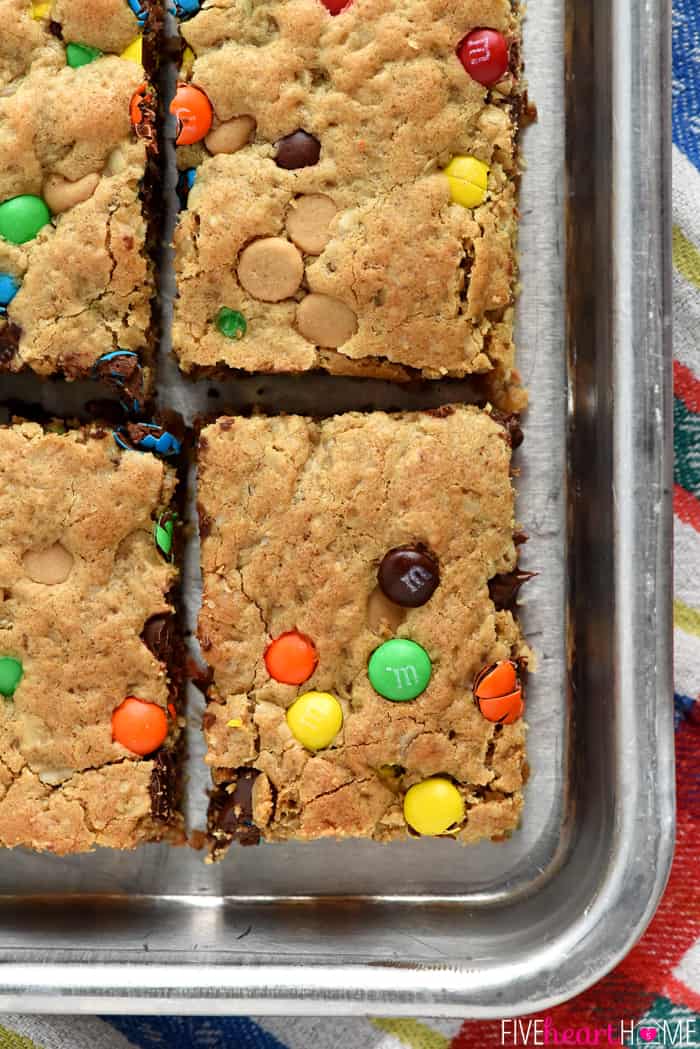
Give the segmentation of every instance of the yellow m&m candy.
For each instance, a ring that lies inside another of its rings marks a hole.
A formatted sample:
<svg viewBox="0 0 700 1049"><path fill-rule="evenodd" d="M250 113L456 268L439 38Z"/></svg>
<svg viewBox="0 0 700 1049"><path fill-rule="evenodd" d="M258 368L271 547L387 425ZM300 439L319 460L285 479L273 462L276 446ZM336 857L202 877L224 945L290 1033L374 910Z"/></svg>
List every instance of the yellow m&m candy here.
<svg viewBox="0 0 700 1049"><path fill-rule="evenodd" d="M313 751L324 749L330 745L342 727L343 719L342 709L337 699L328 693L310 691L299 697L287 711L287 722L294 737L304 746Z"/></svg>
<svg viewBox="0 0 700 1049"><path fill-rule="evenodd" d="M452 201L468 208L475 208L484 202L487 190L489 169L487 165L472 156L455 156L444 170L449 182Z"/></svg>
<svg viewBox="0 0 700 1049"><path fill-rule="evenodd" d="M463 799L457 788L449 779L442 777L433 777L411 787L407 792L404 801L404 815L407 823L421 835L432 836L444 834L454 825L461 823L465 815L465 808Z"/></svg>
<svg viewBox="0 0 700 1049"><path fill-rule="evenodd" d="M128 47L123 50L120 55L122 59L143 65L143 35L139 34Z"/></svg>

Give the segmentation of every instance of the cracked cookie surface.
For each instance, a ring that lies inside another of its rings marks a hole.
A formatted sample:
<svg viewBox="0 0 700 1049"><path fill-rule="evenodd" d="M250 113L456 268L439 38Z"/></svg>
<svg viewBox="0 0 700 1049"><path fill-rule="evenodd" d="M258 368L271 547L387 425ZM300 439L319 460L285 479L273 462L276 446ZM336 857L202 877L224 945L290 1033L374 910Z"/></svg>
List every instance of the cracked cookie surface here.
<svg viewBox="0 0 700 1049"><path fill-rule="evenodd" d="M199 495L204 591L199 630L203 654L214 671L204 725L215 788L210 810L210 830L216 852L237 840L368 836L382 841L408 835L402 802L409 787L435 774L450 777L464 799L467 816L454 835L463 842L504 835L518 824L525 776L524 721L496 726L481 716L472 696L472 682L482 666L502 659L527 660L529 653L512 613L496 610L489 593L489 580L516 567L513 495L510 477L511 450L506 429L487 413L469 407L412 414L352 413L317 422L305 417L223 418L202 430L199 454ZM377 599L377 570L387 551L417 543L429 549L439 564L440 584L422 607L400 608ZM433 665L429 686L412 702L390 702L372 688L367 662L381 643L393 638L407 638L425 648ZM292 734L285 713L298 697L312 690L332 694L342 706L343 725L332 744L313 753ZM315 670L302 685L284 685L270 676L265 655L271 640L295 630L313 642L319 658Z"/></svg>
<svg viewBox="0 0 700 1049"><path fill-rule="evenodd" d="M181 74L206 93L213 111L214 130L196 144L181 147L179 164L196 172L175 236L179 294L175 309L174 344L183 370L298 372L321 368L337 373L403 378L416 373L431 377L495 371L507 380L513 367L513 306L517 273L515 254L519 157L516 140L522 102L519 59L519 11L507 0L473 0L457 5L446 0L357 0L333 18L319 0L227 0L208 5L180 28L191 53ZM263 237L293 241L303 254L304 280L288 286L279 301L270 301L240 280L240 254ZM511 66L497 84L485 88L470 77L456 54L459 43L475 26L492 25L511 45ZM454 202L444 169L455 156L471 156L489 168L483 203L470 208ZM228 339L215 324L222 306L242 313L248 326L242 337ZM295 211L305 207L312 234L301 240L294 233ZM325 209L312 210L319 197L327 201Z"/></svg>
<svg viewBox="0 0 700 1049"><path fill-rule="evenodd" d="M0 311L0 368L11 371L29 369L43 376L62 374L71 379L88 375L101 355L120 349L139 353L148 378L152 352L151 307L154 285L149 225L156 217L145 188L149 179L149 142L136 134L130 116L131 99L146 79L142 63L120 55L142 35L139 23L126 0L97 0L88 4L73 0L54 0L52 5L34 5L27 0L0 0L0 18L9 31L0 44L0 206L26 194L46 201L51 219L32 237L21 242L0 235L0 271L17 282L18 292ZM68 52L73 45L97 53L93 61L73 66ZM153 45L147 31L143 45L148 56Z"/></svg>
<svg viewBox="0 0 700 1049"><path fill-rule="evenodd" d="M174 470L150 454L117 449L112 435L98 429L63 432L44 431L38 424L22 422L0 430L0 666L10 659L21 666L21 677L14 690L0 682L0 844L61 853L85 851L97 845L128 849L143 841L178 838L179 817L172 811L174 782L171 765L179 731L176 721L170 718L167 739L161 749L143 758L112 739L112 714L127 696L137 696L164 709L173 698L168 670L141 637L146 621L173 613L168 594L178 573L155 549L152 520L171 503L176 481Z"/></svg>

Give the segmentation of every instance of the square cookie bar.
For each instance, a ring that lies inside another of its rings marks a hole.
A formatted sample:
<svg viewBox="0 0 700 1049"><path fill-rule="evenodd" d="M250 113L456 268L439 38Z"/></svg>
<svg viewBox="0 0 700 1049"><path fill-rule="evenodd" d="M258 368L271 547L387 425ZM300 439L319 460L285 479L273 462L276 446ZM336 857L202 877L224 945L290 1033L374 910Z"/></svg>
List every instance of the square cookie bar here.
<svg viewBox="0 0 700 1049"><path fill-rule="evenodd" d="M517 134L526 101L521 82L519 6L509 0L405 0L400 5L382 0L219 0L205 3L181 28L186 47L173 111L177 116L183 211L175 235L179 297L175 310L174 347L185 372L218 373L230 368L253 372L303 372L321 368L333 373L394 378L460 376L494 371L506 383L513 367L513 307L516 279L517 190L520 170Z"/></svg>
<svg viewBox="0 0 700 1049"><path fill-rule="evenodd" d="M521 675L530 654L508 603L517 582L510 433L500 419L476 408L460 407L413 414L351 413L319 421L305 417L223 418L202 430L199 449L199 496L204 592L199 631L203 653L213 672L204 724L214 786L208 828L215 856L231 843L353 836L387 840L414 834L449 834L463 842L504 836L518 825L526 773Z"/></svg>
<svg viewBox="0 0 700 1049"><path fill-rule="evenodd" d="M177 659L172 592L178 575L172 559L174 469L151 454L119 448L112 434L97 427L72 431L44 429L35 423L21 422L0 429L0 631L0 846L22 846L60 854L86 851L97 845L126 850L146 841L182 839L178 802L178 688Z"/></svg>
<svg viewBox="0 0 700 1049"><path fill-rule="evenodd" d="M151 304L156 288L151 254L159 238L159 204L154 192L156 139L154 90L147 77L156 71L161 7L158 0L50 0L0 0L2 35L0 39L0 371L30 370L42 376L61 375L71 379L93 376L122 390L131 407L149 384L155 341Z"/></svg>

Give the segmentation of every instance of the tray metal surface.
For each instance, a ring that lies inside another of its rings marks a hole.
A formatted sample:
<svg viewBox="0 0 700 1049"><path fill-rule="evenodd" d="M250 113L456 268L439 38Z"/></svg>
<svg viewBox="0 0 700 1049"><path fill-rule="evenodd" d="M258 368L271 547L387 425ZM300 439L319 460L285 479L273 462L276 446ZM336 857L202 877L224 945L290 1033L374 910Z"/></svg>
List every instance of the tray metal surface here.
<svg viewBox="0 0 700 1049"><path fill-rule="evenodd" d="M666 882L673 842L673 736L671 696L671 598L668 190L669 5L666 0L538 0L529 8L526 26L527 75L541 116L526 134L522 211L523 295L519 309L520 364L532 396L520 469L518 517L530 536L522 563L541 573L527 588L521 618L541 663L528 691L530 777L523 828L507 842L461 849L448 842L292 844L233 850L221 865L206 867L195 852L152 846L127 855L104 853L64 859L4 851L0 860L0 1010L59 1012L189 1012L503 1016L543 1009L586 988L623 956L650 919ZM397 391L386 384L317 378L238 381L208 405L274 404L292 410L425 406L466 396L465 384L421 385ZM192 695L191 824L202 826L206 787L195 695ZM168 401L188 415L207 404L208 384L183 384L170 361ZM194 540L187 567L189 620L194 623L198 583ZM42 395L49 408L64 394L51 387Z"/></svg>

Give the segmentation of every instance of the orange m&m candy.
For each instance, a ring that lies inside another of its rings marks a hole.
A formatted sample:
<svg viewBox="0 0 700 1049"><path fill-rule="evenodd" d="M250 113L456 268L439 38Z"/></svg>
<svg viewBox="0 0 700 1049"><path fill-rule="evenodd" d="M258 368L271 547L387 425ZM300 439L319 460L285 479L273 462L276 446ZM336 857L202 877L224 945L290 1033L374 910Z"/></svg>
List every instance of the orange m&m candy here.
<svg viewBox="0 0 700 1049"><path fill-rule="evenodd" d="M211 129L213 118L213 112L211 104L205 92L191 83L179 83L174 97L170 106L170 112L177 117L177 128L176 145L189 145L204 139Z"/></svg>
<svg viewBox="0 0 700 1049"><path fill-rule="evenodd" d="M154 96L152 90L148 84L143 82L131 98L129 111L131 123L137 136L149 142L155 140L155 123L156 117Z"/></svg>
<svg viewBox="0 0 700 1049"><path fill-rule="evenodd" d="M272 679L285 684L298 685L308 680L313 673L318 662L318 656L313 642L306 636L296 631L291 631L282 634L269 645L264 656L267 669Z"/></svg>
<svg viewBox="0 0 700 1049"><path fill-rule="evenodd" d="M164 742L168 732L167 716L165 710L157 704L128 696L112 714L112 738L134 753L142 756L152 753Z"/></svg>
<svg viewBox="0 0 700 1049"><path fill-rule="evenodd" d="M474 683L473 692L476 704L480 712L487 720L501 724L511 724L521 717L524 711L524 704L521 684L518 676L516 663L507 659L491 665L481 670Z"/></svg>
<svg viewBox="0 0 700 1049"><path fill-rule="evenodd" d="M510 660L506 660L491 665L480 672L475 682L475 694L484 699L500 697L514 691L518 683L516 664Z"/></svg>

